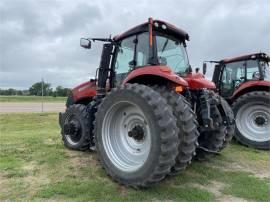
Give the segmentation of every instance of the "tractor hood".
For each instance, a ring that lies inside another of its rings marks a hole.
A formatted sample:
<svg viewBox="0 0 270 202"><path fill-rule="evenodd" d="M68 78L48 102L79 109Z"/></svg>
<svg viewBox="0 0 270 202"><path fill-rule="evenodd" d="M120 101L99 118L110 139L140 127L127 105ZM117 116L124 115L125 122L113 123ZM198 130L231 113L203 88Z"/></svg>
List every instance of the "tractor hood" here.
<svg viewBox="0 0 270 202"><path fill-rule="evenodd" d="M79 85L72 89L71 93L72 93L73 100L76 102L83 99L88 98L94 97L96 94L96 82L95 80L92 80L85 82Z"/></svg>
<svg viewBox="0 0 270 202"><path fill-rule="evenodd" d="M216 87L214 83L206 79L204 75L200 73L190 73L185 77L184 78L188 83L189 88L192 89L200 89L204 88L209 89L215 89Z"/></svg>

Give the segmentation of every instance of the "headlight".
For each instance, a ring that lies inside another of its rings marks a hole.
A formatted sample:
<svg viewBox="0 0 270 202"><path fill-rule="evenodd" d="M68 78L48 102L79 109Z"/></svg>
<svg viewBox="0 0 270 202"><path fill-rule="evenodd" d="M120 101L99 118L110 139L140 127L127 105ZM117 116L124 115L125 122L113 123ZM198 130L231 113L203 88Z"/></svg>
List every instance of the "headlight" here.
<svg viewBox="0 0 270 202"><path fill-rule="evenodd" d="M168 27L164 24L162 24L161 28L162 26L162 30L163 28L164 30Z"/></svg>

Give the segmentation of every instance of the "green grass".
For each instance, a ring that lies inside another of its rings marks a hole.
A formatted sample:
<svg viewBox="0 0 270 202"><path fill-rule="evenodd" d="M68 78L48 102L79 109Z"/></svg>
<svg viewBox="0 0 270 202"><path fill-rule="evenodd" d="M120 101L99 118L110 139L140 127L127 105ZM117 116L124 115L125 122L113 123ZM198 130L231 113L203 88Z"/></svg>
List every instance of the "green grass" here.
<svg viewBox="0 0 270 202"><path fill-rule="evenodd" d="M0 96L0 102L40 102L42 101L42 97L40 96ZM48 96L44 96L43 99L44 102L64 102L66 101L66 97L56 97Z"/></svg>
<svg viewBox="0 0 270 202"><path fill-rule="evenodd" d="M1 184L0 201L36 201L45 200L68 201L220 201L245 199L249 201L270 201L270 175L269 171L270 163L270 152L250 149L237 144L232 144L220 155L207 162L193 162L187 170L156 185L147 189L134 189L121 186L112 181L101 168L95 153L91 152L80 152L67 150L63 145L59 134L60 132L58 125L57 114L53 113L38 114L22 113L16 114L0 114L0 182Z"/></svg>

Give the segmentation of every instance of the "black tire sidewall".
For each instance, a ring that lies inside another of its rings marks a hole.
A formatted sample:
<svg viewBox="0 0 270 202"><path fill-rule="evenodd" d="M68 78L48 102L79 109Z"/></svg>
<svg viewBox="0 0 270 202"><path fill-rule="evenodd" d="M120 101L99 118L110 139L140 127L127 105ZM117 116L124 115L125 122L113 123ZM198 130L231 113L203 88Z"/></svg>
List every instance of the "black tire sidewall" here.
<svg viewBox="0 0 270 202"><path fill-rule="evenodd" d="M84 137L88 134L87 133L86 131L90 130L87 128L89 126L85 124L85 116L83 116L82 109L82 105L81 107L78 103L77 105L71 105L71 106L67 108L65 118L70 114L70 115L75 116L78 121L80 122L81 130L81 137L77 144L72 144L67 140L67 136L64 133L64 131L62 131L62 136L64 143L66 146L67 147L74 150L81 150L82 145L85 141L86 138ZM83 107L85 107L84 105Z"/></svg>
<svg viewBox="0 0 270 202"><path fill-rule="evenodd" d="M191 161L193 157L196 153L196 148L198 144L198 139L199 133L197 129L198 127L198 123L196 119L196 116L192 109L190 105L184 96L175 92L175 91L171 90L164 86L159 86L158 85L151 87L167 100L167 104L172 108L174 115L177 121L176 123L179 130L178 137L179 141L178 152L178 156L176 157L175 164L172 168L170 175L174 175L180 171L184 170Z"/></svg>
<svg viewBox="0 0 270 202"><path fill-rule="evenodd" d="M160 135L155 135L161 133L159 125L157 123L157 118L153 110L152 106L148 105L147 101L143 97L136 94L132 91L124 91L119 91L109 96L111 97L105 101L101 104L98 116L96 118L96 127L99 128L96 138L96 145L97 149L101 155L99 155L100 160L104 163L104 165L110 173L110 175L117 179L121 181L125 180L127 184L136 183L136 181L141 181L148 177L152 173L154 172L155 167L159 162L159 156L161 152L160 148L161 142ZM111 106L111 103L116 103L122 101L126 101L134 104L138 106L142 111L147 120L151 133L151 147L147 159L142 167L135 171L130 173L119 170L111 161L107 155L102 142L102 123L106 113Z"/></svg>

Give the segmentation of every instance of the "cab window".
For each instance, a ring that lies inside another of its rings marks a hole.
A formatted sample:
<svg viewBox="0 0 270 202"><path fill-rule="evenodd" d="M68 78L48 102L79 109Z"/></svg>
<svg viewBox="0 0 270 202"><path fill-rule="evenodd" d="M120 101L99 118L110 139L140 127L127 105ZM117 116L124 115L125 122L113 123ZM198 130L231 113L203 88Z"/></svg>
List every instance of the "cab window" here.
<svg viewBox="0 0 270 202"><path fill-rule="evenodd" d="M140 34L137 37L136 57L136 66L144 66L148 64L149 54L149 36L148 32Z"/></svg>
<svg viewBox="0 0 270 202"><path fill-rule="evenodd" d="M115 70L117 74L121 74L126 73L130 70L130 66L129 64L133 59L134 55L134 51L135 45L134 40L137 38L134 36L127 38L122 41L117 54L117 57L115 65Z"/></svg>
<svg viewBox="0 0 270 202"><path fill-rule="evenodd" d="M183 72L184 74L186 70L189 66L189 64L186 52L184 47L182 43L179 41L163 36L156 35L156 39L157 49L158 58L160 63L166 65L171 68L172 68L174 72L182 74Z"/></svg>
<svg viewBox="0 0 270 202"><path fill-rule="evenodd" d="M224 70L222 75L222 79L221 88L222 96L227 97L229 97L233 93L235 88L239 86L244 80L245 76L245 62L241 61L242 62L237 62L229 63L224 66Z"/></svg>
<svg viewBox="0 0 270 202"><path fill-rule="evenodd" d="M247 80L259 80L260 78L260 74L258 65L259 65L257 60L248 60L247 63Z"/></svg>
<svg viewBox="0 0 270 202"><path fill-rule="evenodd" d="M149 37L148 33L143 33L136 36L134 36L124 39L121 43L117 56L115 67L117 74L127 73L128 72L133 68L140 66L144 66L148 64L149 50L149 41L148 37Z"/></svg>
<svg viewBox="0 0 270 202"><path fill-rule="evenodd" d="M117 85L121 84L121 83L125 78L130 70L131 70L139 66L144 66L148 64L149 54L149 36L147 32L138 35L129 37L121 41L117 55L115 65L116 79Z"/></svg>

